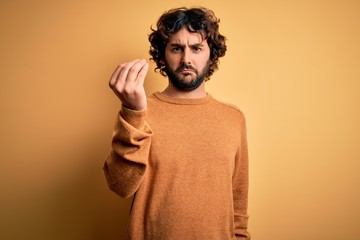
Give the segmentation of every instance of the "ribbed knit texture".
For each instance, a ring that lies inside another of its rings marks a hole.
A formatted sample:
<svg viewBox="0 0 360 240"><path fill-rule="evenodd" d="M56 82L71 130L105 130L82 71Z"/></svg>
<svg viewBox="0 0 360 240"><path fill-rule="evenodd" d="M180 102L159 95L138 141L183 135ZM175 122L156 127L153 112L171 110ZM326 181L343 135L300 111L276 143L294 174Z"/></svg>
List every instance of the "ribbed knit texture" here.
<svg viewBox="0 0 360 240"><path fill-rule="evenodd" d="M248 159L245 122L244 115L236 107L219 102L209 95L199 99L185 99L171 98L156 92L148 100L148 110L140 112L122 108L118 116L114 133L111 153L105 162L104 169L107 180L111 189L122 197L134 196L128 231L125 239L141 240L145 239L166 240L171 239L192 240L212 239L216 240L239 239L251 239L247 229L248 216L247 211L248 187Z"/></svg>

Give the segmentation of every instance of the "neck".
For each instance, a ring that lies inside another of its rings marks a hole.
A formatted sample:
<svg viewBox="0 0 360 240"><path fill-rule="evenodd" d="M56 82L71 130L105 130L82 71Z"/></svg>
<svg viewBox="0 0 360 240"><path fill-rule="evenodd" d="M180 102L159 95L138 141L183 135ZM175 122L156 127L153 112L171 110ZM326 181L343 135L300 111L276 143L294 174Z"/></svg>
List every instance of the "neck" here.
<svg viewBox="0 0 360 240"><path fill-rule="evenodd" d="M177 89L170 81L168 86L162 93L167 96L177 98L189 98L187 99L201 98L205 97L207 94L205 88L205 80L199 87L193 90L187 91Z"/></svg>

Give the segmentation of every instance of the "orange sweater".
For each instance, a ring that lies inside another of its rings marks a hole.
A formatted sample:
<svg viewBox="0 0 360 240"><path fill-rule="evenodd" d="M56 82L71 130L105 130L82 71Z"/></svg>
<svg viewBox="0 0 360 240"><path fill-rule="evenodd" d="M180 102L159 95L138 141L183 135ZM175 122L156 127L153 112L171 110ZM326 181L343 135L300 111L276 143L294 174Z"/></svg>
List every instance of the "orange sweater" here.
<svg viewBox="0 0 360 240"><path fill-rule="evenodd" d="M110 189L123 197L134 196L126 239L141 240L145 239L166 240L170 239L193 240L212 239L216 240L239 239L251 239L247 230L248 170L248 159L245 122L244 115L237 108L220 102L208 95L204 98L196 99L183 99L171 98L155 92L148 100L148 109L144 111L133 111L122 107L115 126L111 153L105 162L104 170Z"/></svg>

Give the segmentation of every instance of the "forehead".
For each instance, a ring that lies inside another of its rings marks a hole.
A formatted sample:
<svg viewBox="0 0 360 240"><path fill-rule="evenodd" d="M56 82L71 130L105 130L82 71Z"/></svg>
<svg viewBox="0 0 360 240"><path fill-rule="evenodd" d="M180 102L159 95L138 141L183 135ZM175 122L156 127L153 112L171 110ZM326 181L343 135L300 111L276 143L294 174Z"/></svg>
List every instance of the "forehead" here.
<svg viewBox="0 0 360 240"><path fill-rule="evenodd" d="M204 44L208 42L206 40L201 33L196 32L192 32L188 31L186 27L182 27L179 31L169 37L168 42L168 44L189 44L187 45L194 44L199 44L201 43Z"/></svg>

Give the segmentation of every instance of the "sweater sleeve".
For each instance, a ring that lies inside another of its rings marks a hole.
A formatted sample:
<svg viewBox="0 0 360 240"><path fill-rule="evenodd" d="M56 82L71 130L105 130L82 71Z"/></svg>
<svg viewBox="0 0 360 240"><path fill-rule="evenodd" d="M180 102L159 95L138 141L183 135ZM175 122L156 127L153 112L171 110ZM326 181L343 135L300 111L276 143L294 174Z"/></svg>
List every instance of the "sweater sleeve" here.
<svg viewBox="0 0 360 240"><path fill-rule="evenodd" d="M109 188L123 198L131 197L138 189L146 173L152 133L151 129L145 120L146 111L135 111L122 107L117 117L112 140L112 149L104 164L104 172Z"/></svg>
<svg viewBox="0 0 360 240"><path fill-rule="evenodd" d="M246 125L244 115L242 115L241 124L241 139L235 161L235 167L233 177L233 190L234 212L234 217L235 233L236 239L250 240L250 235L247 229L248 227L248 216L247 212L248 204L248 187L249 183L248 178L248 153L246 131Z"/></svg>

